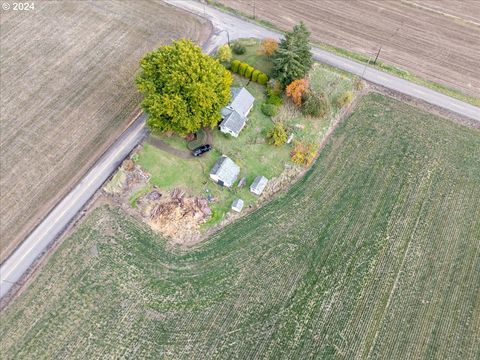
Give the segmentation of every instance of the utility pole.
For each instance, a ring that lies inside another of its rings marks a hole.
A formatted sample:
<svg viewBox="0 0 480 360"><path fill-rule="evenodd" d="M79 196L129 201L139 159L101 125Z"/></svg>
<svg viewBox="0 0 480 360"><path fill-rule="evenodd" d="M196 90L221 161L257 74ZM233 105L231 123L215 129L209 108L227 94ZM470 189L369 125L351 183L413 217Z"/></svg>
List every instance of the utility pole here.
<svg viewBox="0 0 480 360"><path fill-rule="evenodd" d="M256 7L255 0L253 0L253 19L256 19Z"/></svg>
<svg viewBox="0 0 480 360"><path fill-rule="evenodd" d="M230 45L229 33L226 29L222 29L218 34L220 34L222 32L226 32L227 36L227 42L229 47Z"/></svg>
<svg viewBox="0 0 480 360"><path fill-rule="evenodd" d="M373 64L376 65L376 62L378 58L382 48L382 47L381 45L377 53L374 61Z"/></svg>
<svg viewBox="0 0 480 360"><path fill-rule="evenodd" d="M402 23L395 31L390 37L387 41L387 43L390 42L390 41L396 34L403 25L403 21ZM382 49L382 46L384 45L381 45L376 55L375 59L373 63L373 65L376 65L376 63Z"/></svg>

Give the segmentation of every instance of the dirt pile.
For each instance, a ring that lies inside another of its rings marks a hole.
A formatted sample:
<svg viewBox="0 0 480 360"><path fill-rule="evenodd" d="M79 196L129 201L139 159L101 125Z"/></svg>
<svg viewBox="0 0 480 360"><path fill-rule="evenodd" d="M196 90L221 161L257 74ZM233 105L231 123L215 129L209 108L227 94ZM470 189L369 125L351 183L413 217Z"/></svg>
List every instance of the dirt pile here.
<svg viewBox="0 0 480 360"><path fill-rule="evenodd" d="M199 226L211 215L211 211L208 205L208 200L195 197L188 197L183 190L176 189L169 193L165 192L161 193L155 189L144 197L143 216L148 224L155 230L171 238L175 244L186 244L196 242L200 237Z"/></svg>

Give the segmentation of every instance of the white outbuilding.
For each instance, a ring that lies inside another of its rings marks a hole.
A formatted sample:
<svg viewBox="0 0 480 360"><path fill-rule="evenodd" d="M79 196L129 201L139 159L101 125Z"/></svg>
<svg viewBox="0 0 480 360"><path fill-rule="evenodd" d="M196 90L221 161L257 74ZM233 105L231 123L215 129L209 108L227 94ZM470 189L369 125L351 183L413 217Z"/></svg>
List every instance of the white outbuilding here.
<svg viewBox="0 0 480 360"><path fill-rule="evenodd" d="M210 178L218 184L222 186L228 187L232 187L236 180L240 172L239 166L234 163L228 156L222 155L217 161L210 172Z"/></svg>
<svg viewBox="0 0 480 360"><path fill-rule="evenodd" d="M261 195L267 184L268 180L266 177L262 176L257 176L250 187L250 191L255 194L257 195Z"/></svg>
<svg viewBox="0 0 480 360"><path fill-rule="evenodd" d="M244 201L241 199L235 199L232 204L231 209L237 212L241 212L243 208L244 204Z"/></svg>

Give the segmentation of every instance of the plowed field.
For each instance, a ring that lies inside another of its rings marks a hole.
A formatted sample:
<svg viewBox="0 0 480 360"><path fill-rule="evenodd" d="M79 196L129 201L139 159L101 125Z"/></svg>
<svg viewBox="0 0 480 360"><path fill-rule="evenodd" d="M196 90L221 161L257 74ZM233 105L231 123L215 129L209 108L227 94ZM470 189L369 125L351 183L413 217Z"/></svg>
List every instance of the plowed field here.
<svg viewBox="0 0 480 360"><path fill-rule="evenodd" d="M442 84L478 98L480 93L480 2L473 0L430 0L426 1L388 0L368 0L356 1L322 0L220 0L221 3L253 16L255 3L255 13L258 18L265 19L284 29L288 29L297 22L304 21L312 31L312 40L357 52L374 58L381 45L380 61L393 65L429 80Z"/></svg>
<svg viewBox="0 0 480 360"><path fill-rule="evenodd" d="M17 245L45 213L85 170L114 137L120 133L137 110L140 98L134 84L134 77L140 59L145 52L174 38L188 37L201 42L208 36L209 28L191 16L161 2L129 0L125 1L60 1L34 1L34 10L26 11L2 10L0 19L1 105L0 145L1 151L0 262Z"/></svg>

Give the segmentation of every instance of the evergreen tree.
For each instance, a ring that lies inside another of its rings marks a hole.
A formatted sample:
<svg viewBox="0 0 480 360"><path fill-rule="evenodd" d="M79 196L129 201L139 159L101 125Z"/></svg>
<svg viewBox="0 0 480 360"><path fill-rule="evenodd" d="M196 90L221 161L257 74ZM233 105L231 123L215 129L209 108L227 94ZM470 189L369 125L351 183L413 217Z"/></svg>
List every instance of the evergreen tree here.
<svg viewBox="0 0 480 360"><path fill-rule="evenodd" d="M285 86L294 80L302 78L307 74L313 64L313 60L309 43L310 32L302 21L300 24L294 26L291 32L286 33L285 38L281 40L278 48L273 55L273 68L272 72L275 78L276 78Z"/></svg>

